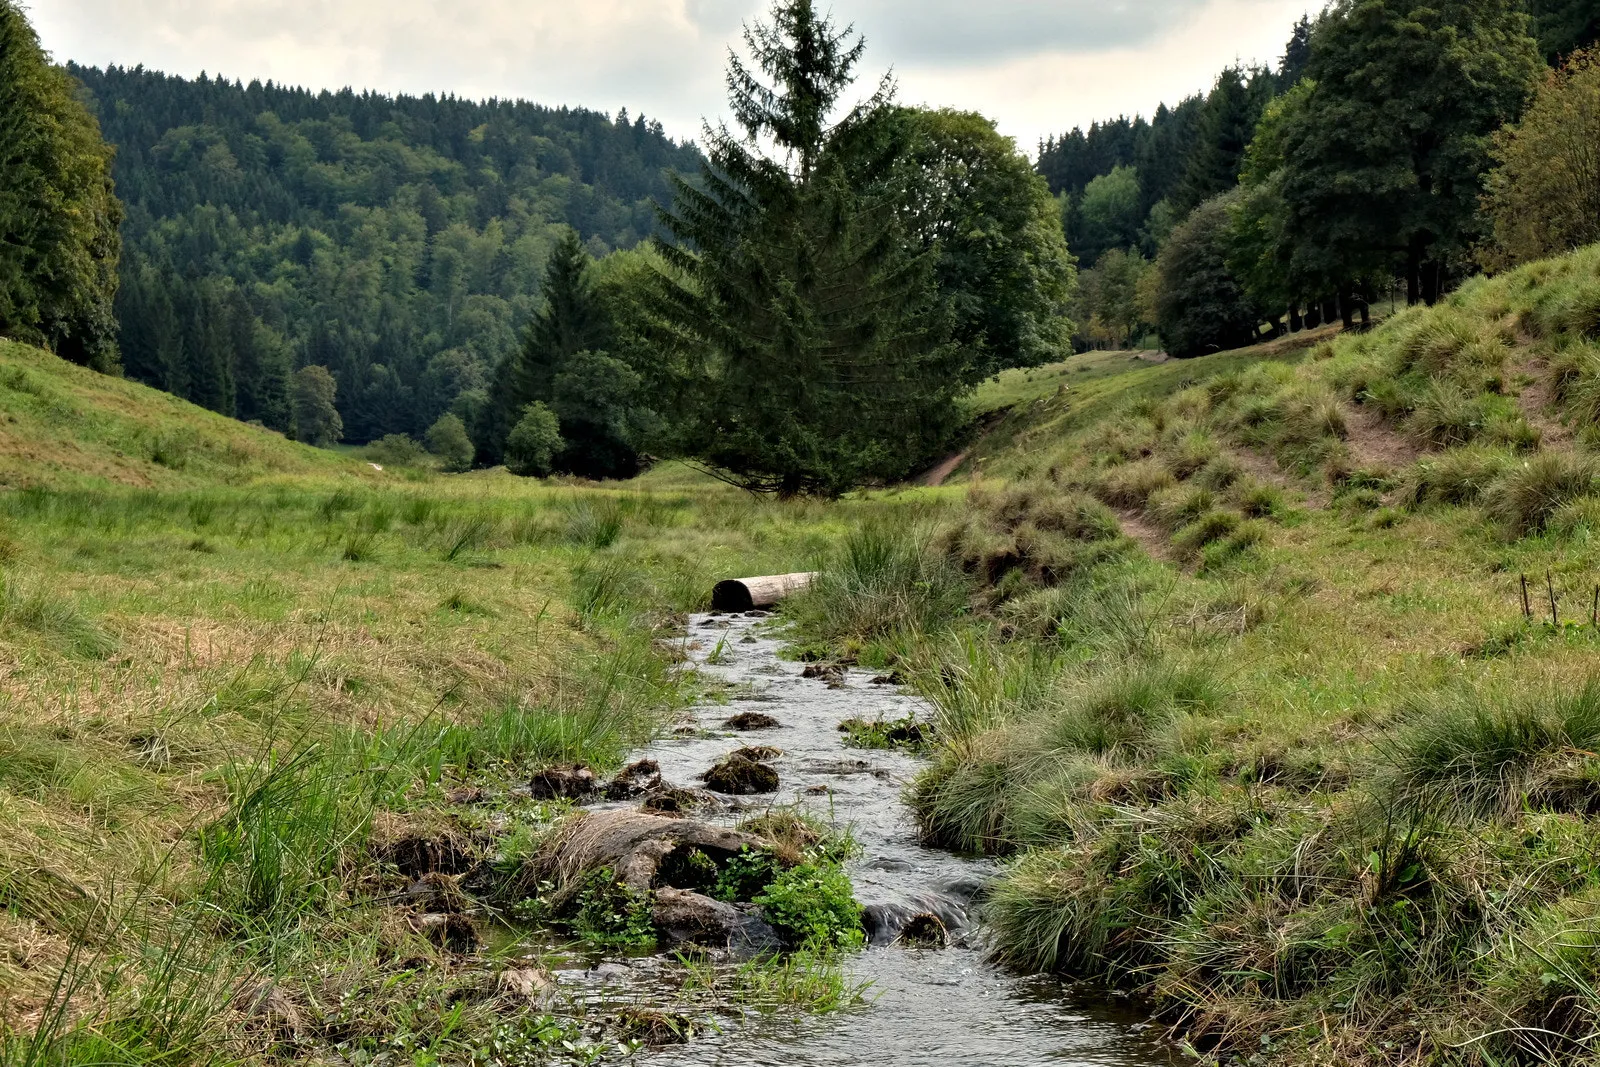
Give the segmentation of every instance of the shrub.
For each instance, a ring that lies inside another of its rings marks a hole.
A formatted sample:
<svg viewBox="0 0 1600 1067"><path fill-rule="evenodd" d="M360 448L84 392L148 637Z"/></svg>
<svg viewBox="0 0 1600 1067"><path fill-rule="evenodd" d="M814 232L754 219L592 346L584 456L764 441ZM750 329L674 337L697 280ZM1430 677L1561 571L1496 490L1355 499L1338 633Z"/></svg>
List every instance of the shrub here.
<svg viewBox="0 0 1600 1067"><path fill-rule="evenodd" d="M860 946L865 939L861 924L861 907L854 901L851 880L837 864L800 864L781 873L753 902L761 907L763 918L776 929L789 945L813 948L848 948Z"/></svg>
<svg viewBox="0 0 1600 1067"><path fill-rule="evenodd" d="M514 474L526 477L544 477L551 473L555 456L562 450L564 443L556 415L540 401L527 406L508 436L505 451L507 469Z"/></svg>
<svg viewBox="0 0 1600 1067"><path fill-rule="evenodd" d="M1584 457L1557 452L1543 452L1504 472L1489 492L1489 502L1492 513L1513 534L1519 535L1543 529L1550 518L1560 507L1593 493L1597 474L1594 461Z"/></svg>
<svg viewBox="0 0 1600 1067"><path fill-rule="evenodd" d="M362 454L366 460L387 467L415 466L427 453L420 444L405 434L388 434L364 448Z"/></svg>
<svg viewBox="0 0 1600 1067"><path fill-rule="evenodd" d="M429 450L440 458L445 471L462 472L470 468L474 453L472 444L462 420L454 413L447 413L438 419L428 431L426 437Z"/></svg>

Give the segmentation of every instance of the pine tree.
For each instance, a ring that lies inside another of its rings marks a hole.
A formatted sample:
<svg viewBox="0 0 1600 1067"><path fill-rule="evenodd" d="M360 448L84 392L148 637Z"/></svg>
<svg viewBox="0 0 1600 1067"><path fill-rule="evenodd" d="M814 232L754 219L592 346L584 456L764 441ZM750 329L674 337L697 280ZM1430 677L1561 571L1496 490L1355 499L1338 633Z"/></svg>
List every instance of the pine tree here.
<svg viewBox="0 0 1600 1067"><path fill-rule="evenodd" d="M1309 16L1303 16L1295 25L1278 68L1278 93L1285 92L1294 87L1301 79L1310 60L1312 27Z"/></svg>
<svg viewBox="0 0 1600 1067"><path fill-rule="evenodd" d="M868 99L830 121L863 53L864 42L817 13L811 0L776 0L769 22L746 28L745 39L760 74L731 57L727 83L738 134L722 126L704 131L709 159L698 186L678 179L674 209L663 220L678 244L663 249L660 336L676 362L675 447L742 486L759 491L837 493L868 480L898 476L948 436L962 368L937 304L932 255L914 250L902 222L907 174L897 167L905 148L891 107L892 83L886 77ZM772 156L756 150L763 140L776 146Z"/></svg>
<svg viewBox="0 0 1600 1067"><path fill-rule="evenodd" d="M506 439L529 403L552 401L555 379L578 352L604 350L612 333L609 319L589 279L591 259L576 231L567 229L553 251L541 285L545 304L527 329L521 349L497 367L489 404L483 408L473 434L479 464L492 466L503 461Z"/></svg>
<svg viewBox="0 0 1600 1067"><path fill-rule="evenodd" d="M1188 157L1183 181L1174 200L1181 213L1186 213L1203 202L1236 187L1241 165L1258 121L1272 93L1272 77L1262 69L1247 74L1236 66L1223 71L1206 101L1193 150Z"/></svg>

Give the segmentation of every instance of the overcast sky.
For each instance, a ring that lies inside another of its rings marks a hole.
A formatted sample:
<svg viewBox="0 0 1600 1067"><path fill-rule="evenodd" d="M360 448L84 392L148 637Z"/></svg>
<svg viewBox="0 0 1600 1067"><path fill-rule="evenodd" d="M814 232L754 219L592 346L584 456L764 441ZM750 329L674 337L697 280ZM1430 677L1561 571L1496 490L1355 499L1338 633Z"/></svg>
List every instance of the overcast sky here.
<svg viewBox="0 0 1600 1067"><path fill-rule="evenodd" d="M187 76L207 72L327 88L349 86L395 92L450 92L469 97L516 97L658 117L675 137L698 137L701 118L722 115L725 49L737 42L740 23L764 11L763 0L27 0L43 41L59 61L145 66ZM832 11L868 37L867 76L894 67L903 102L981 110L1031 154L1038 139L1100 117L1143 112L1209 86L1217 71L1231 62L1276 61L1296 19L1323 0L834 0Z"/></svg>

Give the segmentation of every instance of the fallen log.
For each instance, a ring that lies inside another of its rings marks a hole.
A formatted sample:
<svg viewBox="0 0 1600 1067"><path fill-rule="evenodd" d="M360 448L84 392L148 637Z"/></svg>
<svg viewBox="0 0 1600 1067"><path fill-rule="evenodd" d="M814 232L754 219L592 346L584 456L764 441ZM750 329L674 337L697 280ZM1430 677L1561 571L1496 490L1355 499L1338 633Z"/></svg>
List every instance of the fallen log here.
<svg viewBox="0 0 1600 1067"><path fill-rule="evenodd" d="M816 577L815 571L782 575L733 579L720 582L713 589L712 608L719 611L744 611L771 606L790 594L806 589Z"/></svg>

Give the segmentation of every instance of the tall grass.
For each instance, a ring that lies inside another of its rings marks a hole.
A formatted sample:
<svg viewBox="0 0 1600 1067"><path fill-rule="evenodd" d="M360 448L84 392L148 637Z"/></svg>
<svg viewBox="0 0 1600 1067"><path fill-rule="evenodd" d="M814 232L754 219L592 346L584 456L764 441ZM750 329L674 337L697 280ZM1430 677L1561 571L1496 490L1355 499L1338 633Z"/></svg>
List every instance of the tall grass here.
<svg viewBox="0 0 1600 1067"><path fill-rule="evenodd" d="M1520 809L1537 787L1540 768L1569 754L1592 752L1600 743L1600 682L1591 680L1575 690L1564 691L1544 686L1512 696L1490 690L1471 690L1429 699L1413 711L1416 721L1381 746L1389 762L1388 784L1397 797L1414 805L1442 802L1470 815L1510 814Z"/></svg>
<svg viewBox="0 0 1600 1067"><path fill-rule="evenodd" d="M964 613L969 588L959 571L930 550L928 534L917 528L895 527L883 522L869 522L848 533L809 590L785 602L784 610L807 635L826 641L867 641L938 632Z"/></svg>

